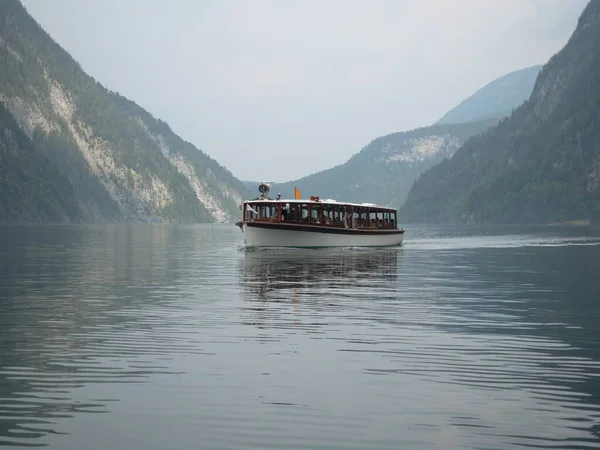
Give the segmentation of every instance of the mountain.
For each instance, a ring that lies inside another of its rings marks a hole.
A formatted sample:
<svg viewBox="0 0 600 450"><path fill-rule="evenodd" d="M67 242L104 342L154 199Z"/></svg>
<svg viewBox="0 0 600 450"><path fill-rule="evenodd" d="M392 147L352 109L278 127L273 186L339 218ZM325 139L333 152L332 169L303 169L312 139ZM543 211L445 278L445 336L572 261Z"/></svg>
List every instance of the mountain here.
<svg viewBox="0 0 600 450"><path fill-rule="evenodd" d="M417 180L400 212L403 222L452 222L545 223L578 220L600 221L600 0L591 0L580 17L576 29L563 49L551 58L538 75L531 97L509 117L479 136L471 139L449 159L426 172Z"/></svg>
<svg viewBox="0 0 600 450"><path fill-rule="evenodd" d="M510 115L512 111L523 103L530 95L533 89L536 78L542 66L533 66L509 73L491 82L477 91L471 96L452 109L436 122L436 124L463 123L494 118L498 119Z"/></svg>
<svg viewBox="0 0 600 450"><path fill-rule="evenodd" d="M437 125L421 128L406 132L395 133L375 139L345 163L294 181L272 185L271 193L282 193L283 197L293 197L295 186L300 190L303 198L314 195L324 198L332 198L340 201L373 202L385 205L400 206L414 181L422 172L452 155L463 143L466 139L483 131L497 122L494 120L450 125ZM251 196L257 196L257 183L251 187Z"/></svg>
<svg viewBox="0 0 600 450"><path fill-rule="evenodd" d="M228 171L207 155L176 135L165 122L155 118L140 106L115 92L111 92L83 71L77 62L52 39L32 18L18 0L1 0L0 5L0 59L3 65L0 80L0 100L15 119L19 127L46 159L69 183L83 221L194 221L198 222L231 221L239 212L237 208L245 191L244 185ZM22 220L35 216L34 203L28 203L28 209L23 211ZM3 195L0 200L2 206L15 201ZM29 142L22 140L23 145L31 147Z"/></svg>
<svg viewBox="0 0 600 450"><path fill-rule="evenodd" d="M49 161L21 129L14 118L0 101L0 190L2 197L0 204L0 222L71 222L81 220L82 212L77 204L71 184Z"/></svg>
<svg viewBox="0 0 600 450"><path fill-rule="evenodd" d="M535 66L507 74L493 81L456 106L434 125L405 132L395 133L375 139L344 164L290 182L274 184L271 192L281 192L285 198L294 194L294 187L298 187L303 195L318 195L324 198L330 197L342 201L373 202L399 207L404 201L415 180L425 171L451 156L469 138L496 124L500 118L510 114L512 110L524 102L532 91L535 78L542 66ZM258 182L245 182L247 195L253 197L257 195Z"/></svg>

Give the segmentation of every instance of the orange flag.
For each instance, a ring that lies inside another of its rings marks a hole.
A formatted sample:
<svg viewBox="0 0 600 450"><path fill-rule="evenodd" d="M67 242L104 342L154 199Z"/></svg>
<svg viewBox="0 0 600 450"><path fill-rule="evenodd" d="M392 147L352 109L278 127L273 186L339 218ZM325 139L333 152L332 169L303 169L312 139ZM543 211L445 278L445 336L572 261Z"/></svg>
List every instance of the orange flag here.
<svg viewBox="0 0 600 450"><path fill-rule="evenodd" d="M300 192L296 186L295 189L295 199L299 199L301 198L300 193Z"/></svg>

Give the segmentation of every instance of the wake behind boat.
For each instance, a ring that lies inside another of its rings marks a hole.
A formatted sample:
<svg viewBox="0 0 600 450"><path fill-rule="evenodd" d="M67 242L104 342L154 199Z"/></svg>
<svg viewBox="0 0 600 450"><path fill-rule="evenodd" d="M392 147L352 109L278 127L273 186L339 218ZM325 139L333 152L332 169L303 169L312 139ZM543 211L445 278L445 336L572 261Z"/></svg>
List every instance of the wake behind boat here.
<svg viewBox="0 0 600 450"><path fill-rule="evenodd" d="M396 246L402 243L405 230L397 228L397 210L370 203L355 203L339 202L329 199L322 200L318 197L312 197L308 200L301 200L299 190L295 189L295 199L268 198L270 187L269 183L261 183L259 187L260 197L242 203L242 220L237 224L243 232L245 245L253 247L377 247Z"/></svg>

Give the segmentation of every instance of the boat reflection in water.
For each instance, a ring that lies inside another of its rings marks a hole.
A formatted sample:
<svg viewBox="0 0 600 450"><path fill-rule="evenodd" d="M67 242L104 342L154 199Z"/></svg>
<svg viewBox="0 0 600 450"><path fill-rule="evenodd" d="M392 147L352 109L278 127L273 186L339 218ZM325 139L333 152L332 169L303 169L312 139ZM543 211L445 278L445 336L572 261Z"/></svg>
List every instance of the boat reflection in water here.
<svg viewBox="0 0 600 450"><path fill-rule="evenodd" d="M353 309L358 298L363 302L366 297L379 301L395 289L399 263L402 259L402 248L388 249L337 249L333 250L311 249L292 249L247 251L240 265L240 277L244 294L244 304L242 308L243 323L263 329L294 330L304 329L309 332L314 332L331 321L337 313L347 312Z"/></svg>
<svg viewBox="0 0 600 450"><path fill-rule="evenodd" d="M342 295L346 297L353 287L358 289L374 285L380 286L395 283L398 272L398 264L402 256L402 247L392 249L338 249L332 250L312 249L291 249L246 251L240 270L240 277L247 300L255 300L277 302L286 302L299 300L321 302L337 299Z"/></svg>

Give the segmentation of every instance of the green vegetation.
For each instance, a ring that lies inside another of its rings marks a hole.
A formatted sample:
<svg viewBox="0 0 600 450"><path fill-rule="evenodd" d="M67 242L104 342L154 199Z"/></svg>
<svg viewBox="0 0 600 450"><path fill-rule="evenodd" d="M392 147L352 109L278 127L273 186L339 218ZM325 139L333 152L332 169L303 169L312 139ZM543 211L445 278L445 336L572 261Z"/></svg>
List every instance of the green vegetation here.
<svg viewBox="0 0 600 450"><path fill-rule="evenodd" d="M33 129L27 130L38 148L72 185L72 190L86 221L153 220L208 222L215 220L204 204L205 197L219 205L221 210L233 217L239 213L233 197L243 195L244 187L233 175L208 156L174 134L167 124L157 119L135 103L107 89L83 71L77 62L55 42L29 15L18 0L3 0L0 4L0 57L3 67L0 77L0 95L20 125L34 123ZM193 183L200 182L205 190L201 199L197 196L191 181L169 160L169 156L181 159L195 170ZM153 197L158 195L173 200L166 206ZM84 146L88 146L93 150L88 152ZM157 194L156 189L165 190Z"/></svg>
<svg viewBox="0 0 600 450"><path fill-rule="evenodd" d="M508 118L481 135L470 139L450 160L445 161L423 174L415 183L400 213L404 222L485 222L508 223L552 223L579 220L600 221L600 88L600 0L591 0L579 20L577 28L566 46L545 65L537 79L531 97Z"/></svg>

